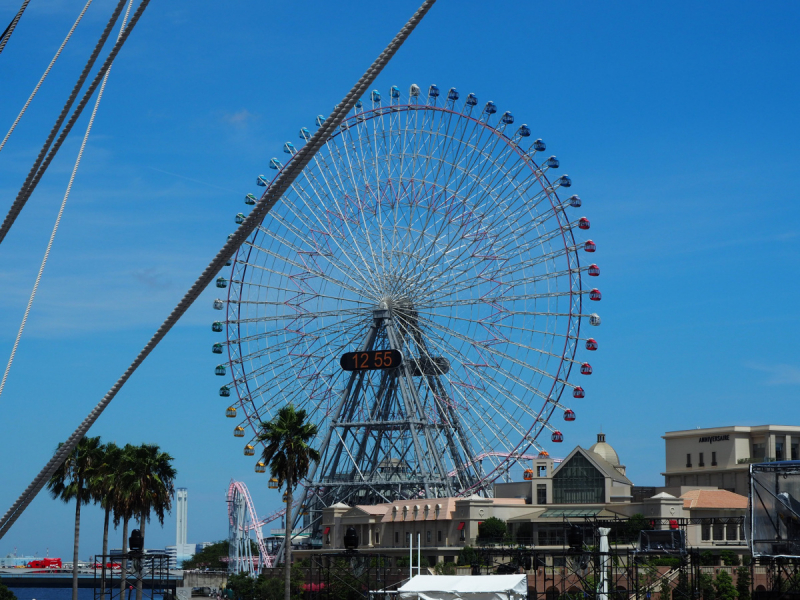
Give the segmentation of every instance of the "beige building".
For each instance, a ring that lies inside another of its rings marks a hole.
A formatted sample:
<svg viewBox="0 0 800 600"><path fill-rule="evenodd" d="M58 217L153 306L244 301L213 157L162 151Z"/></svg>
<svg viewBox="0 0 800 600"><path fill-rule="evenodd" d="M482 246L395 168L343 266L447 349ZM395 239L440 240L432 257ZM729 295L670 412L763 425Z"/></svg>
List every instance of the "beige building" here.
<svg viewBox="0 0 800 600"><path fill-rule="evenodd" d="M749 464L753 462L766 462L786 460L798 460L800 445L800 427L794 426L765 425L761 426L735 426L667 432L663 437L666 445L666 456L665 485L671 493L679 495L687 488L705 487L724 489L744 496L748 495Z"/></svg>
<svg viewBox="0 0 800 600"><path fill-rule="evenodd" d="M578 446L559 464L548 456L532 461L523 481L495 484L493 498L476 497L405 500L375 505L352 506L337 504L323 510L323 552L343 549L343 534L352 525L360 537L360 551L407 557L411 540L416 549L418 539L424 563L455 562L460 549L467 545L476 545L479 524L492 516L505 521L511 536L518 542L542 548L561 549L565 543L565 522L625 519L637 513L658 521L657 528L667 527L670 520L705 518L702 525L696 520L686 528L688 545L711 549L717 547L742 552L747 549L739 523L746 510L747 498L728 491L720 490L678 488L661 491L651 488L636 488L628 478L616 452L606 441L604 434L599 434L597 442L588 449Z"/></svg>

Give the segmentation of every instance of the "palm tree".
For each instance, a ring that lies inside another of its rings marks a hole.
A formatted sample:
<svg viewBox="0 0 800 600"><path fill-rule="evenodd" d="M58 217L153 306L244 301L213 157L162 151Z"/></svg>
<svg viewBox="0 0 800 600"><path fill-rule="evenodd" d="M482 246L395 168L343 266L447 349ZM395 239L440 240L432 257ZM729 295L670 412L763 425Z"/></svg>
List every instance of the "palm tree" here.
<svg viewBox="0 0 800 600"><path fill-rule="evenodd" d="M91 483L91 489L95 502L99 502L104 510L103 544L102 549L103 560L107 561L109 524L111 514L116 504L116 496L119 486L119 475L123 450L113 442L111 442L102 446L102 457ZM104 577L101 581L101 599L105 599L105 580Z"/></svg>
<svg viewBox="0 0 800 600"><path fill-rule="evenodd" d="M123 525L121 550L123 555L127 554L128 548L128 528L130 519L134 517L133 496L132 490L133 482L133 465L135 458L136 447L127 443L121 451L116 477L116 488L113 501L114 524L116 528L122 521ZM120 598L124 598L124 591L127 585L127 559L123 557L121 565L120 588Z"/></svg>
<svg viewBox="0 0 800 600"><path fill-rule="evenodd" d="M68 503L73 500L76 502L72 577L72 600L78 600L78 567L80 519L81 506L89 503L92 499L90 483L102 459L100 436L96 437L84 437L48 481L47 486L52 497Z"/></svg>
<svg viewBox="0 0 800 600"><path fill-rule="evenodd" d="M319 452L309 446L309 442L317 435L318 426L306 422L307 414L305 410L296 410L293 404L288 404L280 409L276 417L269 421L260 423L260 432L256 439L264 444L261 460L270 466L271 476L278 479L279 490L286 484L286 502L284 556L285 560L284 574L285 578L284 589L285 600L290 600L291 588L291 536L293 524L291 507L294 489L308 472L311 461L317 462L320 458Z"/></svg>
<svg viewBox="0 0 800 600"><path fill-rule="evenodd" d="M174 494L174 480L177 473L172 464L173 458L167 453L161 451L158 445L152 444L144 444L133 449L130 464L124 475L127 481L125 487L130 494L130 502L132 513L138 517L140 531L144 542L145 538L145 526L150 519L151 513L155 513L159 523L163 525L165 514L170 511ZM142 600L142 582L141 577L137 577L137 589L136 600Z"/></svg>

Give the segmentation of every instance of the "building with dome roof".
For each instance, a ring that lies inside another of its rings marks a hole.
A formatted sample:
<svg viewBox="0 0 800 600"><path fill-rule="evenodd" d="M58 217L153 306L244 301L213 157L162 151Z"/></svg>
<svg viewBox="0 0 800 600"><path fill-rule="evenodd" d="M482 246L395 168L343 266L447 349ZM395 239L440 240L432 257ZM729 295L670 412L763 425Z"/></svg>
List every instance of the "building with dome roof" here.
<svg viewBox="0 0 800 600"><path fill-rule="evenodd" d="M671 527L680 520L686 532L687 545L704 549L747 552L741 527L747 499L734 493L708 489L698 492L682 489L671 494L653 487L635 487L614 448L606 440L606 434L598 433L596 442L588 448L577 446L562 460L543 454L529 462L522 481L495 483L493 498L475 496L452 498L408 499L373 505L348 506L340 503L322 510L323 552L342 549L344 531L354 526L361 541L360 551L378 553L399 558L408 556L408 548L412 541L431 566L439 562L453 562L462 547L476 544L479 524L493 516L506 523L510 537L517 542L555 551L565 547L567 524L625 520L637 514L651 521L656 529ZM299 549L297 556L316 551Z"/></svg>

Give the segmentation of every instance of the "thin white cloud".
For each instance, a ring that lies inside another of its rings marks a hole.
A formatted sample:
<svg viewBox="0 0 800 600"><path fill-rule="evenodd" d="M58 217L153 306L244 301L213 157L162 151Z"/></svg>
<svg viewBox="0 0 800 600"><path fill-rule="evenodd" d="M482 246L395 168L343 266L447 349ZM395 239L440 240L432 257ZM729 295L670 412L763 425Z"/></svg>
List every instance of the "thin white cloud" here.
<svg viewBox="0 0 800 600"><path fill-rule="evenodd" d="M800 385L800 367L787 364L779 364L769 365L754 363L749 363L746 366L754 370L760 371L768 374L770 376L765 380L764 384L773 386L776 385Z"/></svg>

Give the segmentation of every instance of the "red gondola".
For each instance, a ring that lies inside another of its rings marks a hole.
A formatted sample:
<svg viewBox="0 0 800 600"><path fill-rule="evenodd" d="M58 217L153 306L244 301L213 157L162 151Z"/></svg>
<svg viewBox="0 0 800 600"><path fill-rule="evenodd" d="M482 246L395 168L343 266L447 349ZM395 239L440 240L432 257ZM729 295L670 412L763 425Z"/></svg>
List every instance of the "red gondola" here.
<svg viewBox="0 0 800 600"><path fill-rule="evenodd" d="M569 422L574 421L575 421L576 417L575 413L574 411L570 409L566 409L564 413L564 420Z"/></svg>
<svg viewBox="0 0 800 600"><path fill-rule="evenodd" d="M556 443L560 443L563 442L563 436L561 432L559 431L554 431L551 437L552 442Z"/></svg>
<svg viewBox="0 0 800 600"><path fill-rule="evenodd" d="M597 264L591 264L588 269L588 275L591 276L596 277L600 275L600 270Z"/></svg>
<svg viewBox="0 0 800 600"><path fill-rule="evenodd" d="M588 363L583 363L581 366L580 370L581 374L587 375L591 375L592 373L592 368L590 364Z"/></svg>
<svg viewBox="0 0 800 600"><path fill-rule="evenodd" d="M573 389L573 397L576 398L580 399L585 397L585 392L583 388L579 386Z"/></svg>
<svg viewBox="0 0 800 600"><path fill-rule="evenodd" d="M592 338L590 338L586 340L586 345L585 343L586 350L592 351L596 351L598 348L598 344L596 340Z"/></svg>
<svg viewBox="0 0 800 600"><path fill-rule="evenodd" d="M589 240L585 242L584 247L584 251L591 253L595 252L596 250L596 244L591 240Z"/></svg>
<svg viewBox="0 0 800 600"><path fill-rule="evenodd" d="M532 480L534 475L534 471L531 469L525 469L523 473L523 476L525 480Z"/></svg>
<svg viewBox="0 0 800 600"><path fill-rule="evenodd" d="M585 217L580 217L578 227L583 230L587 230L590 229L590 221Z"/></svg>
<svg viewBox="0 0 800 600"><path fill-rule="evenodd" d="M543 450L538 454L538 458L542 459L543 458L549 458L549 454L547 451Z"/></svg>
<svg viewBox="0 0 800 600"><path fill-rule="evenodd" d="M590 300L595 301L600 301L602 297L601 293L598 288L593 288L590 292Z"/></svg>

